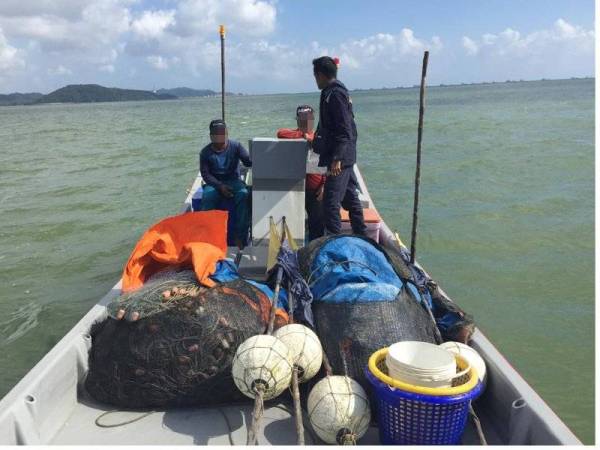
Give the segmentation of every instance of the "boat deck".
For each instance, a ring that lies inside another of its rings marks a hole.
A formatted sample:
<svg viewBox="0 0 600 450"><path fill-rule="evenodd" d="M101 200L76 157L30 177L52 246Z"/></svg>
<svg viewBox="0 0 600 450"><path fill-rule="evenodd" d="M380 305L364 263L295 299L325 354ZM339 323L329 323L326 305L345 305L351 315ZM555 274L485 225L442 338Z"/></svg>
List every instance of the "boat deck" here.
<svg viewBox="0 0 600 450"><path fill-rule="evenodd" d="M117 445L125 444L134 445L246 445L247 428L251 422L252 403L206 408L185 408L151 411L117 411L93 401L83 392L67 420L49 444L76 445L94 444ZM281 402L271 403L266 405L258 440L258 444L273 445L288 445L296 441L295 428L291 403ZM463 445L478 445L479 441L472 423L470 421L463 437ZM378 429L372 426L365 436L359 441L360 445L379 444ZM309 419L304 417L306 445L323 444L310 428ZM493 432L489 423L482 418L488 444L501 444L502 440ZM104 412L113 411L105 416L100 417ZM126 423L141 417L143 418L131 423ZM106 427L95 424L97 420Z"/></svg>

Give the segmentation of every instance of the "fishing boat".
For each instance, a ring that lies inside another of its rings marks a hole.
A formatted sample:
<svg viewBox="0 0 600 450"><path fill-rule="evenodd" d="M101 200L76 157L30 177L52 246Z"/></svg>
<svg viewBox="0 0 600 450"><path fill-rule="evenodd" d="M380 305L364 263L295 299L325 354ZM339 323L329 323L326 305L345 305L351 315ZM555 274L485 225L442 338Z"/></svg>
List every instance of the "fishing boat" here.
<svg viewBox="0 0 600 450"><path fill-rule="evenodd" d="M91 347L90 326L106 317L106 306L121 294L120 280L43 358L0 402L0 444L142 444L245 444L252 411L252 403L204 408L185 408L144 411L119 411L95 401L84 390L84 381L88 367L88 353ZM482 356L487 366L487 380L484 394L474 403L488 444L543 444L547 445L582 444L579 440L478 328L469 343ZM281 401L267 403L258 440L259 444L295 444L296 437L291 404ZM267 263L267 253L263 247L250 245L244 250L239 272L250 279L264 277ZM359 196L364 207L376 209L359 168L354 166L359 185ZM381 220L378 239L381 244L401 245L386 222ZM199 172L180 211L186 213L192 209L193 195L203 184ZM462 440L463 445L480 444L480 437L470 420ZM358 444L379 444L378 430L372 426ZM309 421L305 420L307 445L320 442L310 428ZM303 205L294 211L286 211L287 216L304 215ZM228 257L235 258L239 249L230 246ZM251 172L245 175L248 183L252 185ZM314 163L308 157L307 172Z"/></svg>

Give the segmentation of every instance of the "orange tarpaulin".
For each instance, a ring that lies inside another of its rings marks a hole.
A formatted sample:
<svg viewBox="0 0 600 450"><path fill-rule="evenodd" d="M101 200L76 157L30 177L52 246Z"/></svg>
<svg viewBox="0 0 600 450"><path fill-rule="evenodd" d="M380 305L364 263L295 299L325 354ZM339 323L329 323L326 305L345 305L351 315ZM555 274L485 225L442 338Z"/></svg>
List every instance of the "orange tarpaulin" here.
<svg viewBox="0 0 600 450"><path fill-rule="evenodd" d="M227 219L228 215L226 211L214 210L188 213L164 219L147 230L137 243L124 269L122 277L122 292L132 291L142 286L149 277L163 269L174 266L181 267L192 267L199 282L208 287L214 286L215 282L208 278L216 269L217 261L226 257L227 245L226 241Z"/></svg>

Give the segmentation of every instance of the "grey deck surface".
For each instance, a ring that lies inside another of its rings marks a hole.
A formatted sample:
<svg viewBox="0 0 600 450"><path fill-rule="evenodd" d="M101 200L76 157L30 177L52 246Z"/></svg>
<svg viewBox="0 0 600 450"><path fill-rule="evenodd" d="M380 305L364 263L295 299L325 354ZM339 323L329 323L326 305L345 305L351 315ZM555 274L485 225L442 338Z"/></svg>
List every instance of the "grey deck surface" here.
<svg viewBox="0 0 600 450"><path fill-rule="evenodd" d="M109 445L246 445L247 427L251 422L252 407L251 403L213 408L185 408L166 410L158 410L132 423L107 428L96 425L95 421L106 411L111 411L110 407L96 403L83 393L80 397L71 414L50 444L75 445L92 445L96 444ZM282 402L266 406L258 439L259 444L276 445L292 445L296 443L294 419L291 414L291 405ZM137 418L148 411L114 411L99 419L99 423L106 425L120 424ZM359 441L360 445L379 444L378 431L375 427L371 427L365 436ZM309 420L304 417L305 443L309 445L322 443L310 428ZM463 444L479 444L473 426L469 423L463 439ZM500 443L499 437L486 432L489 443Z"/></svg>
<svg viewBox="0 0 600 450"><path fill-rule="evenodd" d="M87 399L80 399L71 415L50 444L155 445L207 445L246 445L247 427L251 422L252 403L214 408L186 408L156 411L136 422L106 429L95 424L96 419L110 408ZM259 444L280 445L291 445L296 443L294 419L291 415L291 406L284 403L266 405L258 440ZM115 411L101 418L100 424L119 424L139 417L147 411ZM308 419L305 419L305 441L307 445L321 443L311 430ZM373 427L368 434L362 439L360 443L378 443L377 430Z"/></svg>

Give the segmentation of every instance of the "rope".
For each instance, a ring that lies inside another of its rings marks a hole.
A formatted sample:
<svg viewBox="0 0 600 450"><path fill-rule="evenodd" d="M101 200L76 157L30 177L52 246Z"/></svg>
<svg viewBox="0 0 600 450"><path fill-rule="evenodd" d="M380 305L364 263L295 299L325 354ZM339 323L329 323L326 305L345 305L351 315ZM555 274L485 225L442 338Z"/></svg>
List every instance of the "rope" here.
<svg viewBox="0 0 600 450"><path fill-rule="evenodd" d="M341 438L341 445L356 445L356 435L353 433L345 433Z"/></svg>
<svg viewBox="0 0 600 450"><path fill-rule="evenodd" d="M224 419L228 430L228 437L230 445L233 446L235 445L232 434L233 433L233 429L229 420L229 419L226 414L220 407L216 409L220 412Z"/></svg>
<svg viewBox="0 0 600 450"><path fill-rule="evenodd" d="M469 412L470 414L476 429L480 442L481 445L488 445L488 444L483 431L480 420L475 411L472 405L473 404L469 404Z"/></svg>
<svg viewBox="0 0 600 450"><path fill-rule="evenodd" d="M112 411L107 411L98 416L95 420L95 425L102 428L111 428L123 426L136 422L154 413L156 411L151 411L144 413L139 416L132 419L126 421L113 424L104 424L99 421L106 416L113 413L124 412L119 410L110 410Z"/></svg>
<svg viewBox="0 0 600 450"><path fill-rule="evenodd" d="M257 383L256 390L253 413L252 414L252 422L251 426L248 431L247 437L247 441L246 445L258 445L257 438L261 420L264 413L264 392L265 386L261 383Z"/></svg>

